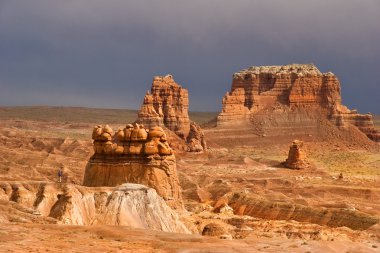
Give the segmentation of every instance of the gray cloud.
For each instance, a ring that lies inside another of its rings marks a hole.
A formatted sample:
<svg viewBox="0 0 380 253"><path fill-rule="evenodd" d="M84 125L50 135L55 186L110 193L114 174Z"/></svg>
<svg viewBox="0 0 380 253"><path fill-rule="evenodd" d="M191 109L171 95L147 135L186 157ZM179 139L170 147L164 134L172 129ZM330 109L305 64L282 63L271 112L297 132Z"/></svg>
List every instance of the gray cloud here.
<svg viewBox="0 0 380 253"><path fill-rule="evenodd" d="M314 62L323 71L333 71L341 79L344 103L363 111L380 112L378 99L380 78L378 74L380 63L380 52L378 48L380 41L380 2L376 0L355 1L351 0L309 0L293 0L289 1L277 0L258 1L250 0L231 1L221 0L170 1L78 0L40 0L28 1L14 0L0 1L0 104L6 105L33 104L74 105L80 106L138 108L145 92L149 88L154 75L172 73L177 81L190 90L191 110L219 110L222 96L230 89L231 77L234 72L252 65L267 65Z"/></svg>

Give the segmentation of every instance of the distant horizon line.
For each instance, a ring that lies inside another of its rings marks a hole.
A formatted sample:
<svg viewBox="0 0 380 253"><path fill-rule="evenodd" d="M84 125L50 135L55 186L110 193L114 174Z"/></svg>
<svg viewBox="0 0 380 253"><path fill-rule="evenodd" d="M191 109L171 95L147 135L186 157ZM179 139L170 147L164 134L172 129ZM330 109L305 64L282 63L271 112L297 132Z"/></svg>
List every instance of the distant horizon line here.
<svg viewBox="0 0 380 253"><path fill-rule="evenodd" d="M120 110L135 111L139 111L140 109L139 107L138 109L132 108L120 108L102 107L82 106L78 106L58 105L1 105L0 103L0 109L5 108L58 108L63 108L82 109L90 109L109 110ZM205 111L193 110L189 110L189 112L194 113L219 113L219 111Z"/></svg>

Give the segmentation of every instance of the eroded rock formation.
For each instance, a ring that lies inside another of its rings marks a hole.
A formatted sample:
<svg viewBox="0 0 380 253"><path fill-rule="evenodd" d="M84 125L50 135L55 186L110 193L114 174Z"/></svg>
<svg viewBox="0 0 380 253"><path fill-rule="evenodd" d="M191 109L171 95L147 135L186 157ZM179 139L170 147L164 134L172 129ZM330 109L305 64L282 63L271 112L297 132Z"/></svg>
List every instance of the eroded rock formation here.
<svg viewBox="0 0 380 253"><path fill-rule="evenodd" d="M135 183L142 184L155 189L160 196L164 198L171 207L176 208L182 208L182 200L179 183L176 170L176 162L174 154L167 141L166 135L164 131L161 127L154 127L148 130L136 123L134 125L128 124L124 129L120 129L112 136L113 130L108 126L96 126L93 131L94 149L95 153L90 159L86 167L83 184L86 186L116 186L125 183Z"/></svg>
<svg viewBox="0 0 380 253"><path fill-rule="evenodd" d="M194 152L199 152L207 149L207 146L204 133L200 126L193 122L191 122L190 125L190 131L188 137L187 135L187 139L188 147L189 151Z"/></svg>
<svg viewBox="0 0 380 253"><path fill-rule="evenodd" d="M303 145L303 142L295 139L289 149L288 157L284 164L287 168L294 169L303 169L308 167L309 166L307 162L306 163L306 158L305 154L302 149Z"/></svg>
<svg viewBox="0 0 380 253"><path fill-rule="evenodd" d="M188 143L189 151L200 151L205 149L206 143L203 133L200 128L195 122L191 122L189 118L188 111L189 106L188 91L175 82L172 75L168 75L164 76L155 76L152 84L151 91L146 93L143 103L139 112L137 122L143 124L149 128L157 126L165 127L172 131Z"/></svg>
<svg viewBox="0 0 380 253"><path fill-rule="evenodd" d="M185 138L188 136L190 129L190 122L188 112L189 103L188 96L188 91L175 82L171 74L164 76L155 76L153 80L151 91L145 95L144 101L138 116L138 121L148 127L163 126L176 133L179 137Z"/></svg>
<svg viewBox="0 0 380 253"><path fill-rule="evenodd" d="M350 125L353 125L357 127L371 139L377 142L380 142L380 132L374 127L373 118L372 114L360 114L355 110L349 110L346 106L340 105L336 107L338 108L333 108L332 112L330 116L330 120L336 125L341 128L346 128Z"/></svg>
<svg viewBox="0 0 380 253"><path fill-rule="evenodd" d="M181 222L177 213L171 209L163 199L154 190L143 185L133 184L126 184L116 187L88 187L69 184L58 185L53 183L30 182L25 184L19 183L0 183L0 199L5 200L9 200L20 205L19 209L25 209L29 208L31 215L45 223L53 223L73 225L99 225L128 226L137 228L179 233L190 233L186 226Z"/></svg>
<svg viewBox="0 0 380 253"><path fill-rule="evenodd" d="M321 73L315 65L311 64L292 64L281 66L269 66L251 67L234 74L233 78L231 91L226 94L223 99L223 108L217 119L218 126L224 126L235 125L238 123L245 124L254 121L256 115L261 111L270 109L274 111L279 108L287 107L287 113L302 108L312 112L317 111L330 120L339 127L346 127L349 125L353 125L357 127L370 138L376 141L380 141L380 132L375 129L373 123L371 114L364 115L358 114L356 110L350 110L341 104L341 93L339 80L332 72Z"/></svg>

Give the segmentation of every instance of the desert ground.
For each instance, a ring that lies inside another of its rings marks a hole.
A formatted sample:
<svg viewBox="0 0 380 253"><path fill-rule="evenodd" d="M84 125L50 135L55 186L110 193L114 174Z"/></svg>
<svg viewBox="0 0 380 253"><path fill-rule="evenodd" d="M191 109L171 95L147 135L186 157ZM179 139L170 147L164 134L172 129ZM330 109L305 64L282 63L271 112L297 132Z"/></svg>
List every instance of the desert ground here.
<svg viewBox="0 0 380 253"><path fill-rule="evenodd" d="M279 136L268 132L264 134L248 130L236 132L230 131L230 136L212 128L212 121L218 113L190 113L190 118L204 127L209 143L209 151L200 153L176 152L177 167L186 210L182 220L194 233L189 235L168 233L124 227L100 225L94 226L77 226L57 224L56 220L36 214L14 195L10 196L4 193L9 185L21 185L32 193L37 182L57 183L57 168L63 166L64 184L81 185L87 161L93 153L91 138L93 125L107 123L116 129L135 120L137 111L125 110L54 107L0 107L0 113L0 190L5 194L0 194L0 242L2 252L121 252L365 252L380 252L380 146L375 142L343 132L327 131L319 135L304 129ZM305 152L311 167L303 170L288 170L281 165L286 159L290 144L296 138L305 142ZM230 196L228 205L238 208L242 213L231 213L221 207L228 201L226 196ZM214 228L205 233L205 225L211 223L215 224ZM380 117L375 117L375 123L380 129Z"/></svg>

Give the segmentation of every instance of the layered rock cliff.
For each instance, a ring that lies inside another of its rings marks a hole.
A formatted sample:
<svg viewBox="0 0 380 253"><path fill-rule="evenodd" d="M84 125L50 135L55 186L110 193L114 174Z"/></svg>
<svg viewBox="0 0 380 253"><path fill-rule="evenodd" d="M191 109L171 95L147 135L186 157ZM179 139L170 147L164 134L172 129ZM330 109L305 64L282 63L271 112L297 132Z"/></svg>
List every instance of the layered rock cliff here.
<svg viewBox="0 0 380 253"><path fill-rule="evenodd" d="M154 77L151 89L151 91L146 93L144 100L138 115L137 123L142 124L149 128L157 126L165 127L177 135L188 143L189 151L201 151L206 147L204 135L201 131L200 127L196 125L196 123L190 121L188 113L189 104L188 91L175 82L172 75L167 75L165 76L158 76ZM203 143L204 145L198 145L198 143Z"/></svg>
<svg viewBox="0 0 380 253"><path fill-rule="evenodd" d="M358 114L356 110L350 110L341 104L341 97L340 84L338 79L332 72L324 73L320 72L317 67L312 64L292 64L281 66L269 66L251 67L234 74L233 78L231 91L226 94L223 99L223 108L217 119L217 125L222 127L231 125L251 123L260 112L267 110L275 111L280 108L287 113L291 113L300 110L315 112L323 115L339 127L346 127L349 125L353 125L357 127L370 138L376 141L380 141L380 132L376 131L374 127L371 114L364 115Z"/></svg>
<svg viewBox="0 0 380 253"><path fill-rule="evenodd" d="M106 186L117 186L126 183L133 183L142 184L155 189L160 196L173 208L182 208L183 204L176 169L176 161L172 150L167 142L167 138L165 133L161 127L154 127L148 130L137 124L132 125L128 125L123 129L119 129L114 136L112 129L108 126L96 126L93 131L94 149L95 153L90 159L87 165L84 176L83 185L95 187Z"/></svg>

